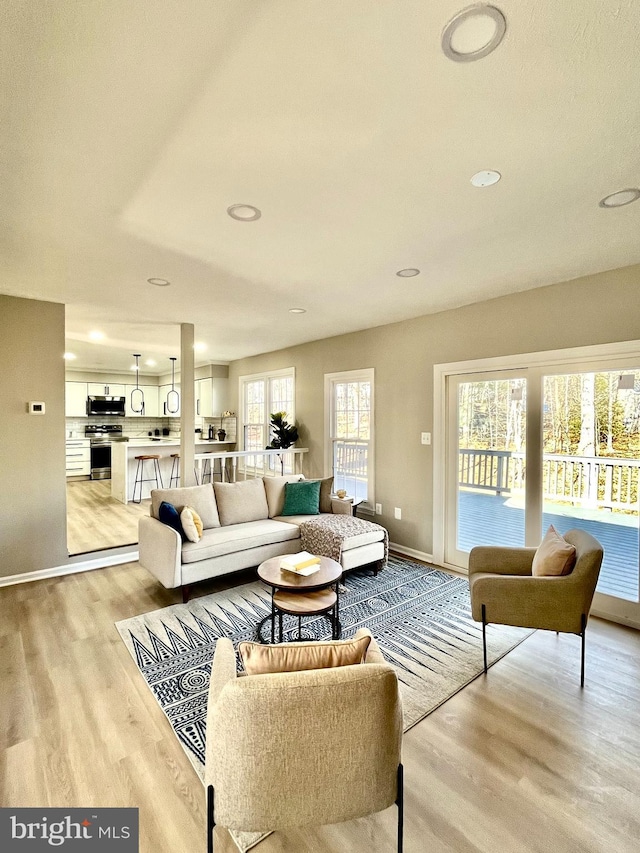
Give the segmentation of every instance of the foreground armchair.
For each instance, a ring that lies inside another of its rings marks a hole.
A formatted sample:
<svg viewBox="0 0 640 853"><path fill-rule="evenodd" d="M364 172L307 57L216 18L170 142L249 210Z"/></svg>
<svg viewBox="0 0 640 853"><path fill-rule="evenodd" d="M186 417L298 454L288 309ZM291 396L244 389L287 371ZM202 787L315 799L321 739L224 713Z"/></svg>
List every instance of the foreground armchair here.
<svg viewBox="0 0 640 853"><path fill-rule="evenodd" d="M570 573L563 576L532 576L532 567L536 549L483 546L472 548L469 559L469 579L473 619L482 623L483 633L484 671L487 672L486 624L493 623L578 634L581 638L581 686L584 686L585 652L585 636L588 617L603 558L603 549L599 542L587 532L573 528L564 535L564 540L576 548L575 566Z"/></svg>
<svg viewBox="0 0 640 853"><path fill-rule="evenodd" d="M211 677L207 721L205 780L207 788L208 850L213 851L213 830L216 824L238 831L266 831L347 821L382 810L395 803L398 807L398 851L402 852L403 787L401 757L402 715L396 674L383 658L372 637L364 663L236 677L236 657L231 641L223 637L217 641ZM361 629L353 640L370 637L369 631ZM270 647L271 651L300 644L284 644Z"/></svg>

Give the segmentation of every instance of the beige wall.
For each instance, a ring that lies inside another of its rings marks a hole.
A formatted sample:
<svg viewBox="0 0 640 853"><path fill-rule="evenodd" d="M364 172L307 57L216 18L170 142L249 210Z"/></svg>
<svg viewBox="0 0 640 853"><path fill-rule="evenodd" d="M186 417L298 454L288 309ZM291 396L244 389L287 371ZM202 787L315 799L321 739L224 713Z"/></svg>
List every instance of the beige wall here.
<svg viewBox="0 0 640 853"><path fill-rule="evenodd" d="M232 408L239 413L238 376L292 366L296 367L296 413L301 435L300 446L309 446L308 474L314 477L323 473L323 439L324 373L375 367L376 491L375 500L383 504L382 524L388 527L392 541L425 553L432 553L432 447L420 445L420 431L433 431L433 364L618 341L640 339L640 265L567 282L348 335L340 336L233 362L229 369ZM393 520L393 507L402 507L402 521ZM428 281L415 280L415 287L428 287Z"/></svg>
<svg viewBox="0 0 640 853"><path fill-rule="evenodd" d="M67 563L66 528L64 381L64 346L65 322L63 305L0 295L0 361L2 367L0 418L0 493L3 497L0 525L0 577L56 566ZM44 401L47 414L40 416L27 414L27 401Z"/></svg>

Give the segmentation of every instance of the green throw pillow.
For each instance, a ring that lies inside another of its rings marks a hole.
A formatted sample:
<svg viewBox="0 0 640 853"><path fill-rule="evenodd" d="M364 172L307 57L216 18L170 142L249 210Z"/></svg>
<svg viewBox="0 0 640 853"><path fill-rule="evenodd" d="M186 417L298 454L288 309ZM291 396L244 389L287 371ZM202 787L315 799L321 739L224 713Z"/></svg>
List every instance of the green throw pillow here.
<svg viewBox="0 0 640 853"><path fill-rule="evenodd" d="M319 514L320 481L301 481L292 483L288 482L285 486L285 498L282 516L305 515L315 515Z"/></svg>

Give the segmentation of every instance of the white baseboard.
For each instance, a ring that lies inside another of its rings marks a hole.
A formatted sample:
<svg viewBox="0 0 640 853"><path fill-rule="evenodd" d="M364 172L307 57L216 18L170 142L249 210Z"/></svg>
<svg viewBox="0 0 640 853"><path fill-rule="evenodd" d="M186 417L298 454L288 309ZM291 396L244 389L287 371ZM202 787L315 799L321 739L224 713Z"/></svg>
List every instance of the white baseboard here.
<svg viewBox="0 0 640 853"><path fill-rule="evenodd" d="M0 587L36 581L49 578L73 574L125 563L138 561L138 550L126 553L105 555L105 556L35 571L0 577Z"/></svg>
<svg viewBox="0 0 640 853"><path fill-rule="evenodd" d="M390 542L389 545L389 549L406 556L414 558L427 563L433 563L433 556L424 552L403 546L396 543Z"/></svg>

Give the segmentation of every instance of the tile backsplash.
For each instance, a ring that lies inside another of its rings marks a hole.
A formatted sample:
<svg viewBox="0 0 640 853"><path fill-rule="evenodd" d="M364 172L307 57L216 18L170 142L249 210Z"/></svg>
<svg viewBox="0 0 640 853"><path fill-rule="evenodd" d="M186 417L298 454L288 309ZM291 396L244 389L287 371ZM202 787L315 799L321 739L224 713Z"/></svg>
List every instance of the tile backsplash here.
<svg viewBox="0 0 640 853"><path fill-rule="evenodd" d="M113 424L122 425L122 436L135 437L143 437L157 429L169 428L171 436L180 434L179 419L177 430L172 423L176 419L162 418L123 417L112 416L81 418L66 418L66 437L84 437L86 426L90 424L94 425L101 424Z"/></svg>
<svg viewBox="0 0 640 853"><path fill-rule="evenodd" d="M180 419L161 417L152 418L132 417L102 416L104 417L78 418L66 417L66 438L82 438L85 434L85 427L89 424L113 424L122 425L122 435L133 438L145 437L156 429L169 428L171 437L179 437L181 432ZM201 429L205 435L211 423L216 433L221 428L226 431L226 439L232 442L236 441L237 422L235 417L227 418L214 417L216 418L195 418L195 429Z"/></svg>

